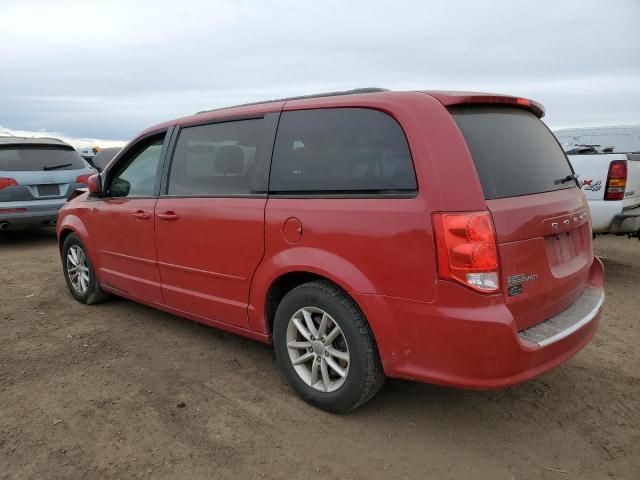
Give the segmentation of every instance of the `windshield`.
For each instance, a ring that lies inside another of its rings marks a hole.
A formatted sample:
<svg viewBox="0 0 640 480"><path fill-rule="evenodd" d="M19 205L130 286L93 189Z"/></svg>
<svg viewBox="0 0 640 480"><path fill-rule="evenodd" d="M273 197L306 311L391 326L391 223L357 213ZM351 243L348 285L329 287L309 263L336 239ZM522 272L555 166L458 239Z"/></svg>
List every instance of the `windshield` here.
<svg viewBox="0 0 640 480"><path fill-rule="evenodd" d="M0 171L32 171L55 170L75 170L85 168L85 163L76 151L70 148L62 148L53 146L34 146L22 147L13 146L9 147L0 147Z"/></svg>
<svg viewBox="0 0 640 480"><path fill-rule="evenodd" d="M486 199L491 199L526 195L576 187L575 181L569 177L573 173L565 154L553 135L540 119L527 110L511 107L474 105L449 108L465 139L474 161Z"/></svg>

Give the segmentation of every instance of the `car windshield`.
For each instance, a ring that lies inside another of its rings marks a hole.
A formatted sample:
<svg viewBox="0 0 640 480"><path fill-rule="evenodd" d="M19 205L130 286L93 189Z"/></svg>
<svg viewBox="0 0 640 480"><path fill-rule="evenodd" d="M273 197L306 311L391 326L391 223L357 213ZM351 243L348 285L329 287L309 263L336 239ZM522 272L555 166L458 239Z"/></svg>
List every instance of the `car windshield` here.
<svg viewBox="0 0 640 480"><path fill-rule="evenodd" d="M12 146L10 147L0 147L0 171L35 171L58 170L75 170L85 168L84 162L77 152L69 147L41 146L30 146L26 147Z"/></svg>

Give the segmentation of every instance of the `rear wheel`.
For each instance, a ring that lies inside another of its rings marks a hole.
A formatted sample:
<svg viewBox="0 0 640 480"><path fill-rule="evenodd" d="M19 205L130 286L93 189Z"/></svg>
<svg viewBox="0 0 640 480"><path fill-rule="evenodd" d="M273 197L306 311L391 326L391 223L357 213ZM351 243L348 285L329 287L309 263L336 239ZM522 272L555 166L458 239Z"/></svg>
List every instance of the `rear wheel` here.
<svg viewBox="0 0 640 480"><path fill-rule="evenodd" d="M84 246L79 238L76 234L71 234L66 237L63 245L62 254L63 269L67 285L73 297L80 302L87 304L94 304L105 300L109 296L102 291L96 279L94 269L90 259Z"/></svg>
<svg viewBox="0 0 640 480"><path fill-rule="evenodd" d="M375 395L384 382L384 375L372 333L365 319L351 298L335 285L325 281L315 281L298 286L285 295L277 309L273 334L276 353L281 368L289 384L305 401L325 410L338 413L347 412L366 402Z"/></svg>

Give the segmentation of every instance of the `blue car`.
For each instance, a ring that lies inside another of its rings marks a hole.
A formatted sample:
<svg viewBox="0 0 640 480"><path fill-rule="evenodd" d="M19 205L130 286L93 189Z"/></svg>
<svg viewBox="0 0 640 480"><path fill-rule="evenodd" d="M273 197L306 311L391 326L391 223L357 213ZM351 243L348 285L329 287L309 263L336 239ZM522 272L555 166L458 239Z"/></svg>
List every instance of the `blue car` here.
<svg viewBox="0 0 640 480"><path fill-rule="evenodd" d="M85 187L88 176L96 172L81 157L72 146L58 139L44 138L0 137L0 230L34 229L55 224L59 211L69 195L77 189Z"/></svg>

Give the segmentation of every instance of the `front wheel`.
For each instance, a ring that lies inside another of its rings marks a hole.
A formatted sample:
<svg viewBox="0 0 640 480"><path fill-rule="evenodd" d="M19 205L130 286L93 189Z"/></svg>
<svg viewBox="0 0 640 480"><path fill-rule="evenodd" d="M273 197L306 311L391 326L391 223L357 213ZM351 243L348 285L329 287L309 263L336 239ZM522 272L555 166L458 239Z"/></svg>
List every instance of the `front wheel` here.
<svg viewBox="0 0 640 480"><path fill-rule="evenodd" d="M75 234L69 234L65 239L62 250L62 257L63 269L67 285L73 297L78 301L87 304L97 303L106 299L109 296L101 290L96 278L94 269L86 250L79 237Z"/></svg>
<svg viewBox="0 0 640 480"><path fill-rule="evenodd" d="M384 375L372 333L365 319L351 298L335 285L325 281L315 281L298 286L285 295L276 312L273 335L277 358L286 379L293 389L306 401L322 409L337 413L347 412L366 402L375 395L384 382Z"/></svg>

